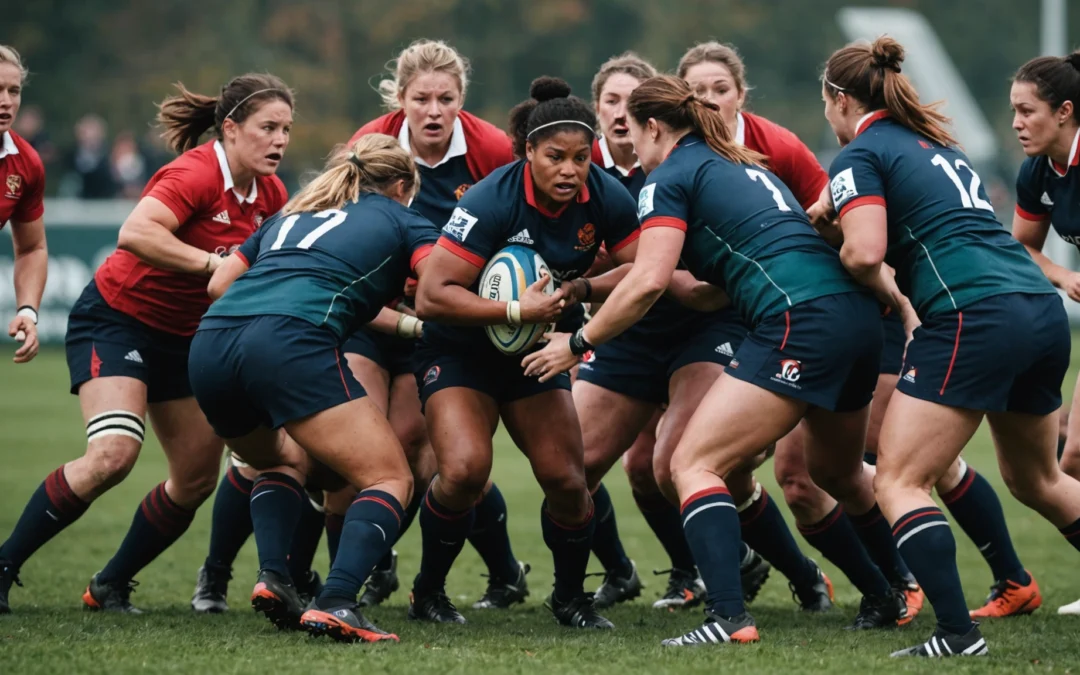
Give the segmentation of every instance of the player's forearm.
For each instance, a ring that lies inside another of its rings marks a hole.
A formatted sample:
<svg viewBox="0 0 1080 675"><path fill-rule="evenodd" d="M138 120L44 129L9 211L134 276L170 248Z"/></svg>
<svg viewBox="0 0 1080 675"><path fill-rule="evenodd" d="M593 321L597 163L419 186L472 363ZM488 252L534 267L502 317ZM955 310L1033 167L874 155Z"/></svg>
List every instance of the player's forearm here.
<svg viewBox="0 0 1080 675"><path fill-rule="evenodd" d="M508 303L481 298L463 286L451 283L442 284L436 283L429 289L422 280L416 299L416 311L419 318L425 321L436 321L452 325L462 325L483 326L508 324L507 307Z"/></svg>
<svg viewBox="0 0 1080 675"><path fill-rule="evenodd" d="M600 310L586 326L584 337L590 344L598 345L608 341L620 334L641 319L663 293L671 279L636 264L620 285L608 296Z"/></svg>
<svg viewBox="0 0 1080 675"><path fill-rule="evenodd" d="M1070 270L1055 263L1040 250L1029 245L1025 244L1026 249L1041 269L1050 282L1056 287L1063 288L1068 275L1071 274Z"/></svg>
<svg viewBox="0 0 1080 675"><path fill-rule="evenodd" d="M157 268L193 274L208 275L211 271L209 259L212 254L187 244L182 241L166 228L150 220L128 220L121 228L118 241L118 248L130 252L145 262Z"/></svg>
<svg viewBox="0 0 1080 675"><path fill-rule="evenodd" d="M710 283L698 280L689 271L679 270L674 273L665 294L672 299L691 309L703 312L717 311L730 305L730 299L726 292Z"/></svg>
<svg viewBox="0 0 1080 675"><path fill-rule="evenodd" d="M48 263L48 254L44 241L39 246L31 250L18 252L15 256L13 277L17 307L30 306L36 309L40 308L47 277Z"/></svg>
<svg viewBox="0 0 1080 675"><path fill-rule="evenodd" d="M621 281L627 276L632 268L632 263L625 263L600 275L586 279L580 278L573 281L577 302L601 302L608 298ZM592 289L586 293L585 288Z"/></svg>
<svg viewBox="0 0 1080 675"><path fill-rule="evenodd" d="M385 307L383 307L375 318L367 324L368 328L381 333L409 339L421 337L423 321L410 314Z"/></svg>

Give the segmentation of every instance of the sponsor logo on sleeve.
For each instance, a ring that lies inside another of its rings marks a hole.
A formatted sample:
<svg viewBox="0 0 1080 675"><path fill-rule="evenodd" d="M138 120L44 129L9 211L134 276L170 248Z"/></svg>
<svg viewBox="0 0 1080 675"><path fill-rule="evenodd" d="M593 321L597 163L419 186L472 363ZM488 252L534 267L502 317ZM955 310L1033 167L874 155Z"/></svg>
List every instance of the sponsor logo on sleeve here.
<svg viewBox="0 0 1080 675"><path fill-rule="evenodd" d="M476 223L478 219L466 210L460 207L456 207L453 211L449 220L443 229L445 232L458 239L464 241L467 237L472 228Z"/></svg>
<svg viewBox="0 0 1080 675"><path fill-rule="evenodd" d="M640 191L638 197L638 218L642 219L654 210L654 202L655 184L650 184L643 187Z"/></svg>
<svg viewBox="0 0 1080 675"><path fill-rule="evenodd" d="M847 168L836 175L830 182L832 198L835 207L840 208L845 202L858 195L852 168Z"/></svg>

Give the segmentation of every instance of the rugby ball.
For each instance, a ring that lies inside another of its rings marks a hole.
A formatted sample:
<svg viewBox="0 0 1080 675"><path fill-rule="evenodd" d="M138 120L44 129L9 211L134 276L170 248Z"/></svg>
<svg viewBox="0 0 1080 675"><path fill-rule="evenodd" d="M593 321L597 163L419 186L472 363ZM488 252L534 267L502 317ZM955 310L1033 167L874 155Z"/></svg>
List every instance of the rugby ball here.
<svg viewBox="0 0 1080 675"><path fill-rule="evenodd" d="M543 259L533 250L523 246L513 245L501 250L494 255L481 273L478 294L482 297L504 303L519 300L529 286L536 282L545 272L549 275L549 282L544 292L550 296L556 291L549 269ZM498 350L507 355L520 354L534 345L549 328L549 324L525 324L521 326L503 325L485 326L485 333Z"/></svg>

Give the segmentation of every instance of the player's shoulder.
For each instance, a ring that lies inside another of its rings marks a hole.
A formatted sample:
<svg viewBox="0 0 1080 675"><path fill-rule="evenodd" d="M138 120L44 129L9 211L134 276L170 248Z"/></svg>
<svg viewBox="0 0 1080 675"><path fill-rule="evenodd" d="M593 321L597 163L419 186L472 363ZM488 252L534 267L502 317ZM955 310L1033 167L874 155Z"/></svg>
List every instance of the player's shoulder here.
<svg viewBox="0 0 1080 675"><path fill-rule="evenodd" d="M783 126L764 117L751 113L741 113L745 127L745 135L747 146L754 150L772 156L770 150L775 148L781 150L792 148L797 148L804 145L795 133Z"/></svg>
<svg viewBox="0 0 1080 675"><path fill-rule="evenodd" d="M265 202L268 209L271 213L275 213L281 209L288 200L288 190L278 175L274 174L269 176L259 177L259 183L258 188L261 194L266 194Z"/></svg>
<svg viewBox="0 0 1080 675"><path fill-rule="evenodd" d="M507 205L523 193L524 173L526 164L525 160L518 160L495 169L468 189L458 203L475 207L485 206L491 208L496 208Z"/></svg>
<svg viewBox="0 0 1080 675"><path fill-rule="evenodd" d="M9 130L8 132L26 168L30 169L42 176L44 175L44 166L36 149L25 139L13 130Z"/></svg>
<svg viewBox="0 0 1080 675"><path fill-rule="evenodd" d="M356 142L360 137L371 134L380 133L397 137L405 120L405 113L401 110L397 110L385 114L365 124L358 129L349 140L350 145Z"/></svg>
<svg viewBox="0 0 1080 675"><path fill-rule="evenodd" d="M633 205L634 201L633 197L620 180L596 163L592 163L587 177L586 186L589 192L589 202L601 206L625 204Z"/></svg>
<svg viewBox="0 0 1080 675"><path fill-rule="evenodd" d="M214 146L217 141L210 141L184 152L157 170L148 182L144 190L144 197L159 183L167 179L172 183L172 187L192 195L203 195L210 196L224 191L224 175Z"/></svg>
<svg viewBox="0 0 1080 675"><path fill-rule="evenodd" d="M1050 169L1049 162L1046 157L1040 155L1026 158L1021 165L1018 174L1017 182L1027 184L1039 184L1044 180Z"/></svg>

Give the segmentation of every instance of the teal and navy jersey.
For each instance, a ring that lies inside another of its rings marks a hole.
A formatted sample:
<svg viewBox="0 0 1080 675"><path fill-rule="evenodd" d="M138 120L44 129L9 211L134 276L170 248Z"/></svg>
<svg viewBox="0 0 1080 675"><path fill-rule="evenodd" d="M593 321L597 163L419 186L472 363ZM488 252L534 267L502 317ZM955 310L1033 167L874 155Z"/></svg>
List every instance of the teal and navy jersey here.
<svg viewBox="0 0 1080 675"><path fill-rule="evenodd" d="M1029 157L1021 166L1016 183L1017 198L1016 213L1022 218L1038 222L1048 220L1062 239L1080 248L1080 169L1075 168L1080 162L1080 153L1077 146L1080 135L1079 130L1072 143L1068 166L1062 167L1046 156Z"/></svg>
<svg viewBox="0 0 1080 675"><path fill-rule="evenodd" d="M854 139L838 155L830 167L832 201L841 215L862 204L883 205L887 211L888 245L885 262L896 269L898 287L910 299L920 317L959 310L982 299L1008 293L1054 293L1054 289L1020 243L1013 238L998 221L978 177L966 156L959 149L937 145L879 111L860 122Z"/></svg>
<svg viewBox="0 0 1080 675"><path fill-rule="evenodd" d="M341 342L373 318L387 302L400 295L407 276L430 251L440 235L436 227L418 213L381 194L363 194L358 201L337 209L273 217L235 252L250 264L250 269L236 279L223 296L212 304L203 321L217 317L248 317L278 315L294 317L331 331Z"/></svg>
<svg viewBox="0 0 1080 675"><path fill-rule="evenodd" d="M586 182L575 200L554 213L547 211L536 202L530 164L521 160L498 169L471 188L463 197L443 229L437 244L481 269L498 250L510 245L519 245L535 250L547 264L556 281L567 281L581 276L589 269L602 242L612 254L636 240L640 232L633 199L621 184L595 165L591 166ZM443 325L425 322L425 335L466 343L486 342L481 329ZM476 292L479 285L479 276L471 289Z"/></svg>
<svg viewBox="0 0 1080 675"><path fill-rule="evenodd" d="M805 212L785 184L772 173L760 167L734 163L714 152L701 137L691 134L683 138L664 161L649 176L639 195L639 216L643 228L658 226L676 227L687 232L681 258L694 277L726 289L733 305L751 326L803 302L830 295L858 291L862 288L845 270L837 254L813 229Z"/></svg>

